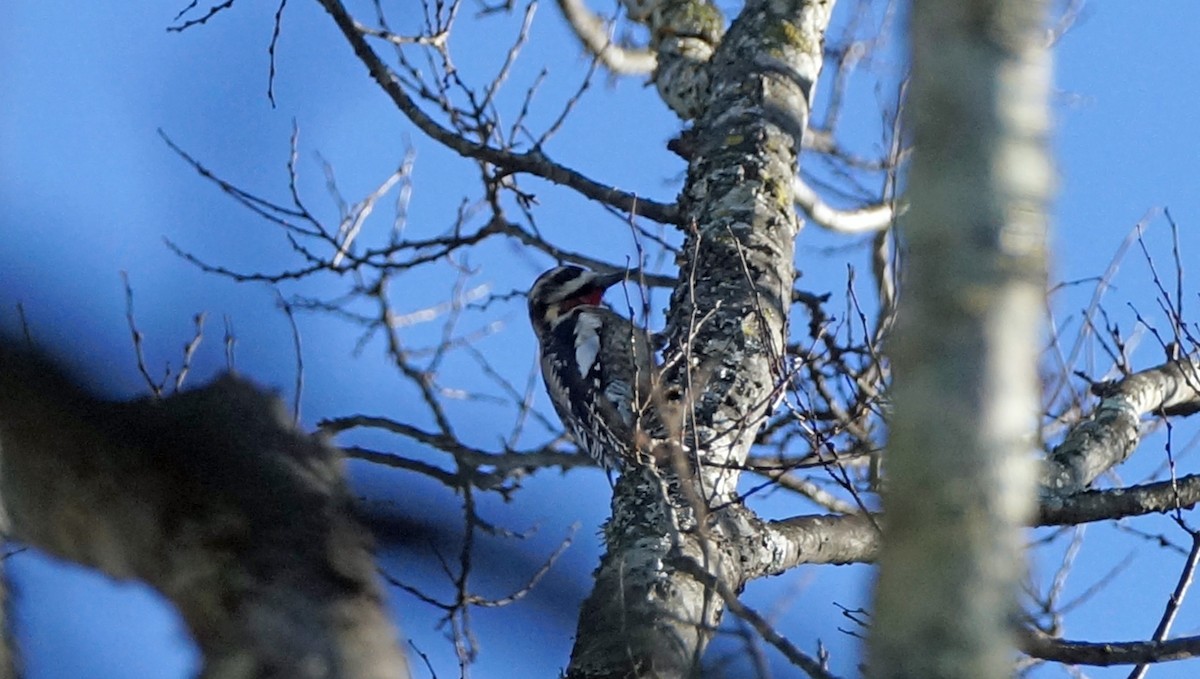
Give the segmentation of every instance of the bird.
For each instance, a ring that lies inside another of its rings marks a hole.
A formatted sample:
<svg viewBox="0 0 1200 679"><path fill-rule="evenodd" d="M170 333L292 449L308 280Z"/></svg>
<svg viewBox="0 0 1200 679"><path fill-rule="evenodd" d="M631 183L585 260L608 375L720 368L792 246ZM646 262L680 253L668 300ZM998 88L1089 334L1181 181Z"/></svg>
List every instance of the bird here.
<svg viewBox="0 0 1200 679"><path fill-rule="evenodd" d="M601 273L570 265L552 268L538 277L528 292L528 304L531 323L540 346L540 364L545 386L557 413L576 444L610 474L638 456L644 444L662 436L663 429L653 412L653 396L658 378L651 335L626 318L601 304L603 292L626 278L626 272Z"/></svg>

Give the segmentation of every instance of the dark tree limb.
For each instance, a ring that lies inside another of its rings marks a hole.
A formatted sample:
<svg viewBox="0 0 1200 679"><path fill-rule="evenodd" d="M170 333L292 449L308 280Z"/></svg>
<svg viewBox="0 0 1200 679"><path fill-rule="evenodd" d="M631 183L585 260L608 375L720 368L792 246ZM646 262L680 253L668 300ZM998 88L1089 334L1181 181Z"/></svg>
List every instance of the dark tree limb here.
<svg viewBox="0 0 1200 679"><path fill-rule="evenodd" d="M0 343L0 482L4 530L13 537L63 559L90 566L116 579L139 578L158 590L176 605L202 651L205 678L396 679L409 674L386 612L366 532L353 519L340 455L322 441L296 432L280 402L239 378L226 376L205 387L164 398L111 403L93 397L42 357Z"/></svg>
<svg viewBox="0 0 1200 679"><path fill-rule="evenodd" d="M1138 516L1154 513L1164 513L1177 509L1190 509L1200 501L1200 475L1187 475L1174 480L1114 489L1084 491L1065 497L1055 497L1043 498L1039 510L1038 525L1076 525L1084 523Z"/></svg>
<svg viewBox="0 0 1200 679"><path fill-rule="evenodd" d="M1025 629L1020 636L1020 649L1032 657L1065 664L1105 666L1143 664L1188 659L1200 657L1200 636L1192 636L1160 641L1108 642L1091 642L1071 641L1057 638L1035 629Z"/></svg>

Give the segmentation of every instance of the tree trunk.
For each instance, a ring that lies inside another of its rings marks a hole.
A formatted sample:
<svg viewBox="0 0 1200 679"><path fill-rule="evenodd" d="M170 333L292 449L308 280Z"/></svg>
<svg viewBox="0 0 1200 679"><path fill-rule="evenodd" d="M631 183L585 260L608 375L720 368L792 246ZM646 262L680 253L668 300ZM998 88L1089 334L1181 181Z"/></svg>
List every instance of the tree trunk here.
<svg viewBox="0 0 1200 679"><path fill-rule="evenodd" d="M875 678L996 678L1012 676L1013 636L1018 581L1023 572L1023 524L1031 511L1039 395L1036 368L1046 275L1046 204L1053 180L1046 152L1050 62L1043 25L1046 7L1042 0L917 0L911 14L913 77L909 106L914 151L908 191L911 207L900 232L906 250L899 317L891 344L894 407L886 472L884 541L869 651L869 674Z"/></svg>
<svg viewBox="0 0 1200 679"><path fill-rule="evenodd" d="M615 488L612 519L606 527L607 551L597 572L597 585L583 607L568 677L693 676L725 606L713 583L739 592L747 577L746 564L735 556L742 540L760 528L740 505L732 504L740 465L782 387L784 347L794 273L794 241L800 229L792 192L801 137L807 124L812 93L821 67L824 35L834 2L751 0L723 38L707 66L708 97L693 129L688 178L680 198L688 233L680 258L680 276L668 315L667 382L682 393L687 412L681 421L694 452L671 468L629 469ZM658 81L660 91L673 87Z"/></svg>

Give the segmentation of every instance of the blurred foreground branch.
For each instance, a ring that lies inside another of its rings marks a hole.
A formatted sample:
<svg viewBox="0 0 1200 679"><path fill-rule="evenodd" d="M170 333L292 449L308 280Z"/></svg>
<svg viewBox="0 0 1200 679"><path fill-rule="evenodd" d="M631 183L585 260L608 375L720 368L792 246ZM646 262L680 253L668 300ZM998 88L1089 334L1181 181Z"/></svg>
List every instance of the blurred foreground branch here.
<svg viewBox="0 0 1200 679"><path fill-rule="evenodd" d="M280 402L244 380L228 375L205 387L164 398L112 403L95 398L46 359L0 338L0 490L3 530L13 537L63 559L93 567L116 579L137 578L157 589L177 607L204 655L203 677L225 679L262 677L373 679L408 677L407 664L396 643L397 632L386 616L367 533L352 519L341 457L331 446L295 431Z"/></svg>

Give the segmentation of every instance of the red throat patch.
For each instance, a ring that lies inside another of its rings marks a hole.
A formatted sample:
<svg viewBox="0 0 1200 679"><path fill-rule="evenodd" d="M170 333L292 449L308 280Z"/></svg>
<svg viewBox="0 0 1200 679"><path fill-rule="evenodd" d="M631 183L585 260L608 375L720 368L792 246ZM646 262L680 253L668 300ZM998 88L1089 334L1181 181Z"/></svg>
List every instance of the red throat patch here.
<svg viewBox="0 0 1200 679"><path fill-rule="evenodd" d="M563 301L560 305L560 313L565 313L570 310L577 307L586 305L595 306L599 305L604 292L602 289L597 289Z"/></svg>

